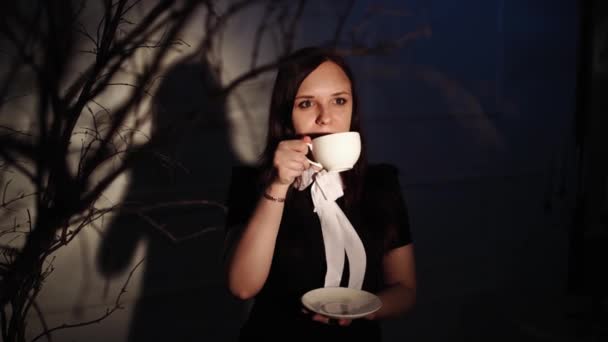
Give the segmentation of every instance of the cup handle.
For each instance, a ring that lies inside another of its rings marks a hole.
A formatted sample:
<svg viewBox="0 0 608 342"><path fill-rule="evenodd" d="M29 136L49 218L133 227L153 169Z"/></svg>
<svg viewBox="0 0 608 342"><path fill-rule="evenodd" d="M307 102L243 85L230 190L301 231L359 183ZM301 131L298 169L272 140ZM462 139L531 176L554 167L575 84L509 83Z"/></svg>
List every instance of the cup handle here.
<svg viewBox="0 0 608 342"><path fill-rule="evenodd" d="M323 167L320 163L312 161L308 158L307 157L308 162L313 165L319 168L319 169L323 169ZM312 152L313 148L313 145L311 143L307 143L307 145L310 151Z"/></svg>

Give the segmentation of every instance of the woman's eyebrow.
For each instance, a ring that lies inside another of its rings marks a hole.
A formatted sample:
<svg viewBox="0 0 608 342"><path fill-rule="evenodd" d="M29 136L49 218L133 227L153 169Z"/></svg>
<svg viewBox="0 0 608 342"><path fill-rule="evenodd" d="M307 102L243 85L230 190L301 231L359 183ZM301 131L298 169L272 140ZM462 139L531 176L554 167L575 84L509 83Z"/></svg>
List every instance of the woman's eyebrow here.
<svg viewBox="0 0 608 342"><path fill-rule="evenodd" d="M298 95L300 96L296 96L295 99L305 98L308 99L314 98L314 96L310 95Z"/></svg>
<svg viewBox="0 0 608 342"><path fill-rule="evenodd" d="M351 95L351 93L347 91L342 91L338 92L331 94L331 96L347 95ZM294 98L296 99L311 99L315 97L311 95L310 95L299 95Z"/></svg>

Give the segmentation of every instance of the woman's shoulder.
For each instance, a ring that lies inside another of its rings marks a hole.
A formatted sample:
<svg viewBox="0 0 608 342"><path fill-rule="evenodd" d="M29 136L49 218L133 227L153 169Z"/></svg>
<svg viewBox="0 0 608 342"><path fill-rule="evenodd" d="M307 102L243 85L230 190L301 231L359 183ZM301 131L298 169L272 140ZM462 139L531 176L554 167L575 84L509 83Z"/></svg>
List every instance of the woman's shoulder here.
<svg viewBox="0 0 608 342"><path fill-rule="evenodd" d="M388 182L392 184L398 179L399 175L399 169L396 165L389 163L372 163L368 165L366 172L366 181L376 184L385 184Z"/></svg>
<svg viewBox="0 0 608 342"><path fill-rule="evenodd" d="M399 177L399 168L395 165L388 163L380 163L368 166L367 179L363 201L366 210L367 220L376 226L381 227L384 235L383 244L384 242L383 250L386 252L395 248L406 245L412 241L409 225L409 217L407 205Z"/></svg>
<svg viewBox="0 0 608 342"><path fill-rule="evenodd" d="M368 172L385 173L391 173L396 174L399 172L399 168L395 165L391 163L385 162L379 162L375 163L371 163L367 166Z"/></svg>
<svg viewBox="0 0 608 342"><path fill-rule="evenodd" d="M402 196L402 183L400 179L400 174L399 169L396 165L389 163L377 163L373 164L369 164L365 175L364 196L373 201L379 201L379 198L390 199L394 199Z"/></svg>

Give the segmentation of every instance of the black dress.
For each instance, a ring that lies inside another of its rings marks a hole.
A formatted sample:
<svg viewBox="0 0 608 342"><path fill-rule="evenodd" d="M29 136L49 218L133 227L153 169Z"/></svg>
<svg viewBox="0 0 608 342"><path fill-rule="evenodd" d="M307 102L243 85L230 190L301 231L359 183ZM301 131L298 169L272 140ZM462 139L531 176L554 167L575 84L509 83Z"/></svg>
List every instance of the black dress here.
<svg viewBox="0 0 608 342"><path fill-rule="evenodd" d="M356 319L347 327L316 322L302 312L301 296L308 291L323 286L326 268L322 233L319 218L314 211L309 187L302 191L292 189L287 197L269 274L265 284L256 297L248 318L241 330L240 341L264 340L269 341L308 341L329 340L340 341L350 338L367 341L381 341L381 329L378 321ZM366 250L367 266L362 290L376 293L383 289L382 256L389 250L412 242L407 211L398 178L398 170L390 164L374 164L367 168L361 203L347 211L342 198L336 200L359 234ZM259 200L262 189L258 186L256 169L249 167L235 167L233 171L228 203L227 229L243 227ZM348 280L348 264L347 259L341 285L345 287Z"/></svg>

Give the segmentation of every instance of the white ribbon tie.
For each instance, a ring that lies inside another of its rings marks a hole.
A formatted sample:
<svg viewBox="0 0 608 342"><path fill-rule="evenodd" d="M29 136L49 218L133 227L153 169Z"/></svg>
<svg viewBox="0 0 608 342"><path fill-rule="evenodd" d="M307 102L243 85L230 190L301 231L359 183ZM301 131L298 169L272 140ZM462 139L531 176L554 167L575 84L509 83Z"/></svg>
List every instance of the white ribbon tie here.
<svg viewBox="0 0 608 342"><path fill-rule="evenodd" d="M337 199L343 196L343 187L341 178L339 173L322 170L318 172L311 167L302 174L298 186L298 190L302 191L312 183L311 190L311 195L315 211L319 217L321 225L326 259L327 270L325 278L325 287L333 287L340 286L344 265L345 252L349 263L349 277L348 288L362 289L366 266L366 253L362 242L353 226L336 202Z"/></svg>

